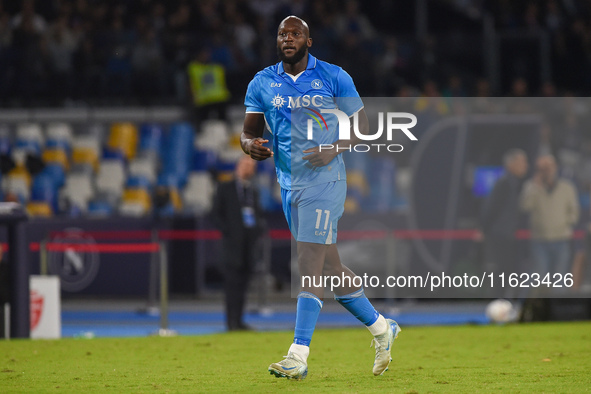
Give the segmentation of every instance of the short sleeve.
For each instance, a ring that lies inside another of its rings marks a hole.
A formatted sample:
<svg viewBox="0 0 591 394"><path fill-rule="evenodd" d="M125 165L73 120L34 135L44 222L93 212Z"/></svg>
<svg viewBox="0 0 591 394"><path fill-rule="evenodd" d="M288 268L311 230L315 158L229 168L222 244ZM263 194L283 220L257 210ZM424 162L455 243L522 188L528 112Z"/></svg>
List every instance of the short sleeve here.
<svg viewBox="0 0 591 394"><path fill-rule="evenodd" d="M260 97L261 92L259 86L258 78L255 77L249 84L247 90L244 103L246 107L246 113L264 113L264 108L261 102Z"/></svg>
<svg viewBox="0 0 591 394"><path fill-rule="evenodd" d="M335 94L337 106L349 116L353 116L357 112L363 108L363 103L357 91L352 78L344 69L340 69L337 75L336 87Z"/></svg>

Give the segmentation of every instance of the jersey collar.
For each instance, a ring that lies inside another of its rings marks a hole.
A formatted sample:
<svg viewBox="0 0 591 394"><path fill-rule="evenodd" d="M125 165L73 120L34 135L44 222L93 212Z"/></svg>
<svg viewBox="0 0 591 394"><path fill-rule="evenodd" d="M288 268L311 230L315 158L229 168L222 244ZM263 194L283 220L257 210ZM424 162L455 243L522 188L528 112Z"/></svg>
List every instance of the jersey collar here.
<svg viewBox="0 0 591 394"><path fill-rule="evenodd" d="M317 63L317 59L309 53L308 54L308 60L306 70L314 69L315 68ZM281 75L286 73L283 66L283 62L281 60L278 64L277 70L277 74Z"/></svg>

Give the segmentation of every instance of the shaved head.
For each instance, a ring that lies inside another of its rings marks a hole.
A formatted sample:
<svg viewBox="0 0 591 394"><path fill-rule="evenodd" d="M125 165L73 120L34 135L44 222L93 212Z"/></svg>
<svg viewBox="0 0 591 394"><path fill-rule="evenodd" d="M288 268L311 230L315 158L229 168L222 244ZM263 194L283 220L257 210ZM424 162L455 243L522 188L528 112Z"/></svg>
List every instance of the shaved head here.
<svg viewBox="0 0 591 394"><path fill-rule="evenodd" d="M279 58L284 64L291 65L298 65L296 69L305 68L307 60L308 50L312 44L312 40L309 36L309 28L307 23L301 18L291 15L282 20L278 27L277 42L277 53Z"/></svg>
<svg viewBox="0 0 591 394"><path fill-rule="evenodd" d="M309 27L306 21L294 15L290 15L282 20L279 25L279 30L287 22L300 23L303 27L303 29L307 37L310 37L310 34Z"/></svg>

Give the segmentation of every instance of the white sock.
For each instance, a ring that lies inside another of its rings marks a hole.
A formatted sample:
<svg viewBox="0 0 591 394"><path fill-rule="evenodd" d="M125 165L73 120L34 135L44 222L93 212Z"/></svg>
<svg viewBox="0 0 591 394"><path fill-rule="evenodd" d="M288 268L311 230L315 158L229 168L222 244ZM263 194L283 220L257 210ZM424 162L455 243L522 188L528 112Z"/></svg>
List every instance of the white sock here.
<svg viewBox="0 0 591 394"><path fill-rule="evenodd" d="M308 346L292 343L289 349L289 352L297 354L307 365L307 360L310 351Z"/></svg>
<svg viewBox="0 0 591 394"><path fill-rule="evenodd" d="M367 327L370 332L373 336L377 336L383 334L387 331L388 327L388 323L381 313L378 318L374 323Z"/></svg>

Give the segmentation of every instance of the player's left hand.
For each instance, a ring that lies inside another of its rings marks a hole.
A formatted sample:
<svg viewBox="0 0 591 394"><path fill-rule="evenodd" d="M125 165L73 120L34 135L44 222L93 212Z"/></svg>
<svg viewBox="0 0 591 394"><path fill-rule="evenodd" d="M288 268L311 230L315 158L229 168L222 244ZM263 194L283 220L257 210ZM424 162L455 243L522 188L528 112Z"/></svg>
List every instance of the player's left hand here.
<svg viewBox="0 0 591 394"><path fill-rule="evenodd" d="M310 165L316 167L320 167L328 165L338 154L336 148L326 148L320 149L320 147L315 147L304 150L303 153L311 153L303 157L303 159L308 161Z"/></svg>

